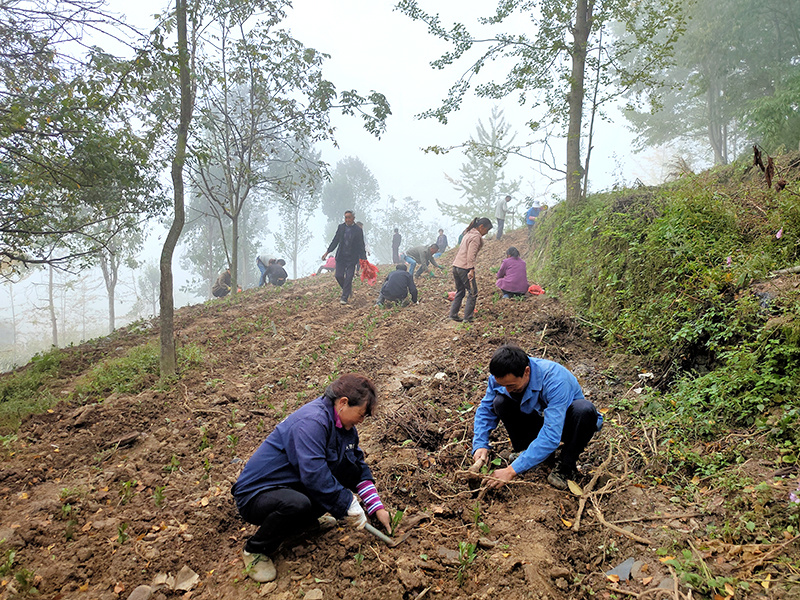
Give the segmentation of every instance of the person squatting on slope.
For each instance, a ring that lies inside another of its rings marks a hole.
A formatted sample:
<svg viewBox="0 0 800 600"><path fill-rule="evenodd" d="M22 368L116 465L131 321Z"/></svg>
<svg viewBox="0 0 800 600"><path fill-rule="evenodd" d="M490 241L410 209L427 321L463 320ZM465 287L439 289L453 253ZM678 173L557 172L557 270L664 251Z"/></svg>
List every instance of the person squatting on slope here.
<svg viewBox="0 0 800 600"><path fill-rule="evenodd" d="M478 294L477 283L475 277L475 270L477 255L483 245L483 238L493 226L488 218L476 218L469 225L463 234L459 248L453 261L453 273L456 289L456 293L450 307L449 318L455 321L462 321L459 312L463 300L466 294L463 322L468 322L472 321Z"/></svg>
<svg viewBox="0 0 800 600"><path fill-rule="evenodd" d="M511 463L508 467L496 470L488 478L488 488L494 489L500 488L519 474L534 468L551 456L563 442L557 464L547 478L548 483L559 489L567 489L569 480L577 479L577 459L595 433L602 428L603 418L590 401L586 400L575 376L563 366L552 361L530 357L519 347L504 344L494 352L489 365L490 374L486 393L476 411L474 419L473 454L474 464L481 466L489 463L489 435L502 420L510 439L514 452Z"/></svg>
<svg viewBox="0 0 800 600"><path fill-rule="evenodd" d="M275 286L281 286L286 282L288 275L284 268L286 262L282 259L277 259L271 264L267 270L267 276L269 283Z"/></svg>
<svg viewBox="0 0 800 600"><path fill-rule="evenodd" d="M230 294L232 279L230 268L228 268L220 274L212 287L212 295L215 297L220 298Z"/></svg>
<svg viewBox="0 0 800 600"><path fill-rule="evenodd" d="M507 253L507 258L503 260L499 269L496 275L497 278L496 285L503 293L503 298L509 298L513 296L525 296L527 292L529 285L527 278L527 269L525 261L521 258L518 250L513 246L508 248Z"/></svg>
<svg viewBox="0 0 800 600"><path fill-rule="evenodd" d="M322 256L321 260L325 261L328 255L338 246L335 256L336 262L335 277L342 290L340 301L342 305L346 304L352 294L352 284L356 266L360 260L367 260L363 231L355 222L355 213L349 210L344 213L344 222L338 226L336 233L327 250Z"/></svg>
<svg viewBox="0 0 800 600"><path fill-rule="evenodd" d="M275 258L271 257L267 255L259 255L257 258L257 266L261 274L259 282L259 287L266 285L267 276L267 272L270 266L275 263Z"/></svg>
<svg viewBox="0 0 800 600"><path fill-rule="evenodd" d="M418 292L412 276L407 270L407 264L397 264L395 270L389 274L381 288L376 304L382 307L385 302L398 302L402 305L405 304L406 297L410 294L412 303L418 302Z"/></svg>
<svg viewBox="0 0 800 600"><path fill-rule="evenodd" d="M439 251L439 246L434 243L429 246L419 245L406 250L404 257L405 262L408 263L411 273L418 266L416 273L413 276L418 279L422 274L428 271L428 263L441 270L445 269L435 261L434 254Z"/></svg>
<svg viewBox="0 0 800 600"><path fill-rule="evenodd" d="M231 490L239 513L245 521L259 527L244 545L243 557L247 573L254 581L265 582L276 579L276 570L273 557L284 541L311 530L334 526L336 519L345 519L348 524L360 530L367 522L367 514L377 519L390 532L390 516L381 501L374 484L374 478L359 447L359 437L355 426L374 413L377 401L375 387L368 378L355 374L345 374L329 385L321 396L306 404L279 423L248 461ZM366 514L360 503L359 497L366 508Z"/></svg>

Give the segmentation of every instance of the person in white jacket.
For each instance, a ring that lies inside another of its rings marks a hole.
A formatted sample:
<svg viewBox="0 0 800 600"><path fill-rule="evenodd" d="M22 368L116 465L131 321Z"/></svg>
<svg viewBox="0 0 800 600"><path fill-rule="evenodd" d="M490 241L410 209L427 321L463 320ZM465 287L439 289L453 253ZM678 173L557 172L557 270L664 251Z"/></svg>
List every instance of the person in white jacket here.
<svg viewBox="0 0 800 600"><path fill-rule="evenodd" d="M497 229L496 240L500 240L502 237L504 229L504 223L508 209L508 205L512 197L507 194L504 199L498 200L495 209L495 215L498 225Z"/></svg>

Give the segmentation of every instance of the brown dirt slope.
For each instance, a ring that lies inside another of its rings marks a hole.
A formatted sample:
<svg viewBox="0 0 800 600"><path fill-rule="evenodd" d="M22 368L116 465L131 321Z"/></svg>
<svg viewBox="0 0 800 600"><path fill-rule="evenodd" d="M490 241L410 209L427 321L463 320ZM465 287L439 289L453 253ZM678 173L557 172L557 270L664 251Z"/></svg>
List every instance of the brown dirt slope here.
<svg viewBox="0 0 800 600"><path fill-rule="evenodd" d="M4 455L0 481L1 597L11 597L33 585L44 598L116 600L136 593L146 597L238 598L265 595L271 598L417 599L430 598L577 599L622 587L631 595L652 589L670 575L654 551L691 536L715 519L712 508L687 510L676 504L670 490L644 486L627 476L630 466L610 444L627 425L615 413L583 456L584 487L601 468L595 494L574 531L580 498L551 488L546 482L547 465L478 501L467 483L473 411L485 388L488 358L498 345L511 340L535 355L561 361L578 375L589 398L606 410L613 399L630 394L638 372L634 362L595 344L556 301L545 296L499 300L491 267L498 266L509 244L527 251L526 231L511 231L503 241L486 240L478 270L480 293L476 322L468 326L447 321L449 273L420 282L421 304L398 310L375 307L376 288L358 283L351 306L339 306L337 286L331 274L307 278L280 289L257 289L177 311L176 324L180 344L203 348L203 365L184 372L177 383L160 390L157 384L137 394L116 394L88 403L66 400L47 413L27 419ZM278 581L261 587L244 577L239 552L252 529L238 518L229 491L247 458L281 418L321 392L329 380L351 370L369 375L379 387L381 405L377 415L360 426L362 444L387 507L432 517L415 526L405 542L391 549L366 533L342 527L285 546L278 558ZM130 347L157 339L157 329L140 327L69 352L71 377L62 382L65 395L89 368L104 357L123 355ZM616 583L603 573L629 557L637 560L634 580ZM498 454L505 460L510 446L501 428L495 435ZM632 520L612 527L601 521ZM476 544L474 554L461 551L469 544ZM393 267L384 266L379 280Z"/></svg>

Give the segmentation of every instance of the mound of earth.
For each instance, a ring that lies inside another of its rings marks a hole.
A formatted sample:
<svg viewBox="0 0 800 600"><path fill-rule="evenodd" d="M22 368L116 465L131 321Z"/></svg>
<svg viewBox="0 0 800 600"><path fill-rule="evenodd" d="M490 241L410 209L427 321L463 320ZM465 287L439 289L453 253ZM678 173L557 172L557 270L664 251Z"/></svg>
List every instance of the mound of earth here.
<svg viewBox="0 0 800 600"><path fill-rule="evenodd" d="M202 348L202 364L183 372L178 381L160 388L158 382L138 394L114 394L96 401L65 400L46 413L27 419L5 452L0 477L0 544L4 598L36 589L43 597L59 599L231 598L262 596L271 598L407 600L429 598L572 599L627 594L673 595L670 568L659 561L655 550L702 533L723 500L711 498L705 507L681 507L668 488L644 486L626 475L648 456L629 455L619 447L622 435L649 439L650 432L609 410L606 426L582 456L583 496L555 490L546 483L548 464L524 475L501 490L483 495L469 480L473 410L485 391L488 360L497 345L514 341L533 355L561 361L577 375L589 399L606 411L614 398L633 397L639 371L634 361L596 344L556 301L544 295L504 301L496 292L493 273L511 244L527 253L527 231L519 230L485 243L477 269L480 292L475 322L461 325L446 319L452 280L448 272L420 280L421 303L401 309L376 307L377 288L357 282L352 304L341 307L333 275L312 276L278 289L256 289L175 312L178 343ZM278 580L259 586L244 575L240 552L253 527L239 520L229 490L249 456L283 417L322 392L328 382L345 372L362 372L375 381L381 398L378 413L359 427L363 447L387 509L405 511L398 530L408 537L392 548L363 531L341 527L286 544L277 557ZM159 339L157 326L122 331L106 340L68 350L71 377L62 382L65 399L78 379L103 358L122 355L131 347ZM494 435L495 448L503 464L510 447L502 426ZM726 558L732 570L746 568L751 557L741 551ZM605 573L623 562L622 578ZM444 266L452 262L453 250L442 256ZM381 266L380 282L394 266ZM631 579L623 571L633 563Z"/></svg>

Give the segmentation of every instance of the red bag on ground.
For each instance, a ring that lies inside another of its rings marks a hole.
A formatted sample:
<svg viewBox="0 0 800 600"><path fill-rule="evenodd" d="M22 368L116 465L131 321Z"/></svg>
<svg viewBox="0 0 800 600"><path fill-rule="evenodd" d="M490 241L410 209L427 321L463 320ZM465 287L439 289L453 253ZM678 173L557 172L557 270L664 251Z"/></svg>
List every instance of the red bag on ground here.
<svg viewBox="0 0 800 600"><path fill-rule="evenodd" d="M377 281L378 271L377 267L369 262L365 259L360 259L359 262L361 268L361 272L360 277L362 281L366 281L369 285L375 285Z"/></svg>
<svg viewBox="0 0 800 600"><path fill-rule="evenodd" d="M545 293L545 291L539 286L535 284L532 284L528 289L528 293L529 293L533 295L540 295Z"/></svg>

